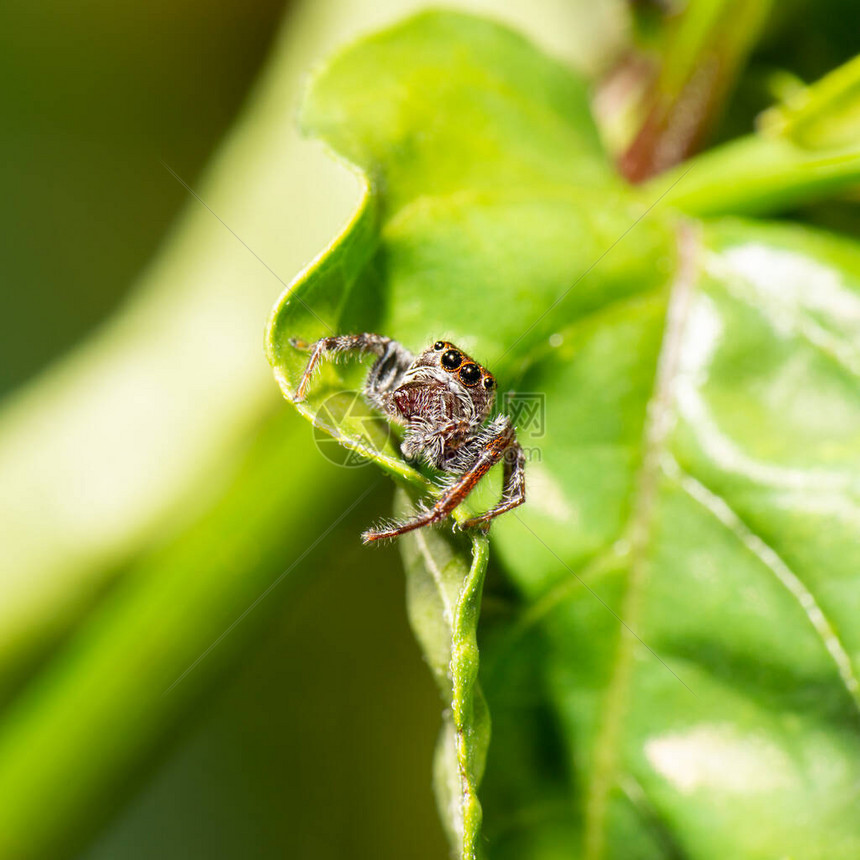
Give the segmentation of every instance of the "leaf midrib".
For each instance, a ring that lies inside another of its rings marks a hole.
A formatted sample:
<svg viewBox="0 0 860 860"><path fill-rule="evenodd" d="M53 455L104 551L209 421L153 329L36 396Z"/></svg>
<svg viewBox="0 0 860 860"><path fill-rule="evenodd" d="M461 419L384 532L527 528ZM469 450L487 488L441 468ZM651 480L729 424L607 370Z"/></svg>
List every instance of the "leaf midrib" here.
<svg viewBox="0 0 860 860"><path fill-rule="evenodd" d="M656 365L654 386L646 407L641 466L636 477L631 516L625 529L630 545L628 583L621 611L624 624L635 631L641 607L646 571L646 555L653 523L662 456L671 427L673 409L672 400L673 381L678 371L681 343L695 280L697 255L701 247L701 238L691 223L683 222L677 227L678 268L670 289L663 335ZM618 741L621 734L632 670L632 659L636 638L620 629L613 674L606 693L604 717L595 750L595 768L585 812L585 860L597 860L605 854L605 823L609 791L616 782Z"/></svg>
<svg viewBox="0 0 860 860"><path fill-rule="evenodd" d="M625 530L630 542L630 571L621 616L635 631L647 572L646 553L653 523L657 484L661 473L672 475L675 466L679 483L685 478L699 485L697 478L686 474L666 450L666 443L673 416L672 384L678 367L678 353L687 313L672 313L679 305L688 307L696 281L695 255L703 250L701 241L689 224L681 224L678 235L679 269L671 287L665 327L658 359L655 384L647 406L642 463L637 477L631 516ZM627 705L627 695L632 675L632 660L635 638L621 630L619 634L618 650L605 700L605 715L595 751L595 771L586 807L585 860L599 860L605 853L605 828L609 793L618 781L618 747ZM808 586L752 528L742 520L726 501L704 485L703 490L724 506L739 527L735 528L687 486L681 488L712 514L767 567L796 600L821 644L834 664L843 688L860 714L860 684L848 651L837 630ZM762 554L772 554L784 570L782 576Z"/></svg>

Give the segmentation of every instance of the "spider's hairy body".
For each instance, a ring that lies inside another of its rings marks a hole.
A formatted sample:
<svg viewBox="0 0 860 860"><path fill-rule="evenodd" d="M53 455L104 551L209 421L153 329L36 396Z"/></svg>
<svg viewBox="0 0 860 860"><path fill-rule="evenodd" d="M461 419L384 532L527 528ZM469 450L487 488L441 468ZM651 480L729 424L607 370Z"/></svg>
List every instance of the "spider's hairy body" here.
<svg viewBox="0 0 860 860"><path fill-rule="evenodd" d="M378 356L364 384L364 393L369 402L391 420L406 427L401 449L407 460L419 460L454 477L433 507L422 510L411 520L382 529L366 531L362 537L367 542L393 537L446 518L466 498L477 483L493 465L504 459L503 493L500 502L489 511L464 523L464 527L485 525L495 517L525 501L524 456L509 419L504 414L489 420L495 401L495 379L488 371L452 343L439 340L416 357L398 342L375 334L365 333L324 338L310 345L294 339L293 346L310 351L309 360L296 392L296 400L303 400L315 367L323 355L350 351L371 352Z"/></svg>

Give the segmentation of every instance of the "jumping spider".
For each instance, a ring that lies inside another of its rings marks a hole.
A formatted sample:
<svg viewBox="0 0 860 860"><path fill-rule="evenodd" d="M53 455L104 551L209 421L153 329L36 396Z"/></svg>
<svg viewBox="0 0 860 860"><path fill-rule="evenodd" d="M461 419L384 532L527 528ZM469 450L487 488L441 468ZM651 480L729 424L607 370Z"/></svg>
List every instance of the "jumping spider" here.
<svg viewBox="0 0 860 860"><path fill-rule="evenodd" d="M396 537L412 530L441 521L452 513L466 498L485 474L500 460L504 460L501 500L490 510L463 523L463 528L488 524L495 517L525 502L524 455L509 418L502 414L487 422L494 403L496 382L489 372L453 344L441 339L416 357L397 341L372 333L327 337L308 345L297 338L291 341L293 346L311 353L295 395L296 402L304 399L313 372L323 354L348 352L373 353L378 357L367 375L363 391L368 402L389 418L406 427L401 450L407 460L420 460L452 477L441 496L431 507L422 509L413 519L385 528L367 530L361 537L365 543Z"/></svg>

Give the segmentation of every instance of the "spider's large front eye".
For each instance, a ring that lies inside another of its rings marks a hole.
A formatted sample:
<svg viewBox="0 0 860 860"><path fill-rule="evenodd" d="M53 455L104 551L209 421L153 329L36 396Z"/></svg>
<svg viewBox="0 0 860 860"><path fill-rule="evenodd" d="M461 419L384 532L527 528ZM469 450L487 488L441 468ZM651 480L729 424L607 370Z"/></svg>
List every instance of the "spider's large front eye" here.
<svg viewBox="0 0 860 860"><path fill-rule="evenodd" d="M437 351L441 351L446 345L447 344L443 341L438 341L434 343L433 349Z"/></svg>
<svg viewBox="0 0 860 860"><path fill-rule="evenodd" d="M443 354L441 358L441 363L444 368L451 371L456 370L462 364L463 358L462 354L458 350L450 349Z"/></svg>
<svg viewBox="0 0 860 860"><path fill-rule="evenodd" d="M478 366L473 363L467 363L462 366L459 371L459 378L467 386L474 386L481 379L481 372Z"/></svg>

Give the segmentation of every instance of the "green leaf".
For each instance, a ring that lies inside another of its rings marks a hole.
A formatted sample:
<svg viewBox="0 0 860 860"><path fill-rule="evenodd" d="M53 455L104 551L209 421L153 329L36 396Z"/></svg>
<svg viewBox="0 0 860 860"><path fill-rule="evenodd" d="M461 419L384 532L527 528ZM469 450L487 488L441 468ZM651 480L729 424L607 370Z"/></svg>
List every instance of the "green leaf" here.
<svg viewBox="0 0 860 860"><path fill-rule="evenodd" d="M407 605L411 624L446 704L435 760L435 785L438 806L450 840L460 858L472 860L478 856L481 816L477 790L484 769L490 733L489 714L478 681L477 625L489 549L487 537L481 533L472 538L472 559L470 565L465 547L455 545L436 531L426 529L408 534L401 544L407 576ZM407 495L401 492L399 508L405 513L410 507Z"/></svg>
<svg viewBox="0 0 860 860"><path fill-rule="evenodd" d="M294 335L309 341L333 331L383 330L417 349L431 337L447 335L489 362L509 384L531 359L531 347L543 343L558 319L590 315L608 299L622 301L650 291L664 281L674 255L674 240L666 221L653 212L637 224L636 250L622 243L601 261L598 278L585 278L566 296L576 274L582 274L655 203L627 189L614 174L599 145L583 83L505 28L462 15L426 13L342 52L313 79L303 112L303 123L364 172L365 194L357 214L334 244L286 291L272 313L267 338L269 356L284 392L291 397L307 358L288 344ZM344 362L324 372L308 399L307 415L314 414L333 386L356 383ZM562 295L553 315L539 318Z"/></svg>
<svg viewBox="0 0 860 860"><path fill-rule="evenodd" d="M859 56L810 86L793 90L788 103L766 110L759 119L760 132L730 142L698 157L653 180L649 187L650 193L664 194L667 202L693 215L737 214L765 214L855 190L860 186L860 145L858 141L858 123L860 116L860 60Z"/></svg>
<svg viewBox="0 0 860 860"><path fill-rule="evenodd" d="M335 244L277 304L269 331L269 350L285 392L293 391L304 359L287 345L291 335L310 340L326 331L377 330L417 349L442 335L461 343L500 375L501 387L542 394L547 408L542 429L520 418L519 438L530 450L528 504L493 524L492 544L515 593L486 626L481 676L495 727L481 790L488 853L494 858L858 856L860 827L849 813L860 779L858 511L860 500L860 248L807 229L737 220L695 221L665 207L666 186L633 190L617 182L597 145L583 85L569 72L502 27L457 14L422 15L344 51L312 81L303 121L367 176L361 213ZM424 568L415 570L416 544L405 545L414 587L409 609L433 670L441 682L452 625L439 620L441 592L430 587L434 566L455 584L466 577L466 563L438 536L429 533ZM358 383L361 369L328 367L320 390ZM360 428L346 425L335 430L354 444L364 444Z"/></svg>
<svg viewBox="0 0 860 860"><path fill-rule="evenodd" d="M548 393L547 431L540 468L530 471L532 494L546 497L494 526L494 543L523 597L520 619L493 633L485 686L496 726L486 780L488 793L501 792L512 766L504 751L519 727L499 719L500 710L515 708L527 726L537 718L521 701L549 700L557 730L555 753L565 764L573 810L545 801L541 828L512 833L511 820L532 802L530 793L485 800L487 837L502 849L497 856L564 857L558 844L542 850L546 829L566 830L587 856L816 856L825 838L828 857L855 857L860 847L860 827L844 811L860 776L860 727L857 678L860 649L857 524L860 495L860 351L860 250L854 245L800 229L728 220L696 229L685 238L687 262L667 295L668 309L628 307L575 334L554 365L536 367L526 383ZM541 667L539 681L510 690L510 660Z"/></svg>
<svg viewBox="0 0 860 860"><path fill-rule="evenodd" d="M665 194L664 201L692 215L705 216L732 214L760 215L783 211L807 202L825 199L849 191L860 183L860 148L854 145L822 150L807 149L783 138L751 135L728 143L705 153L653 180L645 188L655 196Z"/></svg>
<svg viewBox="0 0 860 860"><path fill-rule="evenodd" d="M833 71L812 86L792 88L784 104L775 107L766 112L761 121L762 129L769 134L786 136L805 148L812 149L836 149L847 146L857 148L857 140L860 133L860 54L854 59Z"/></svg>

